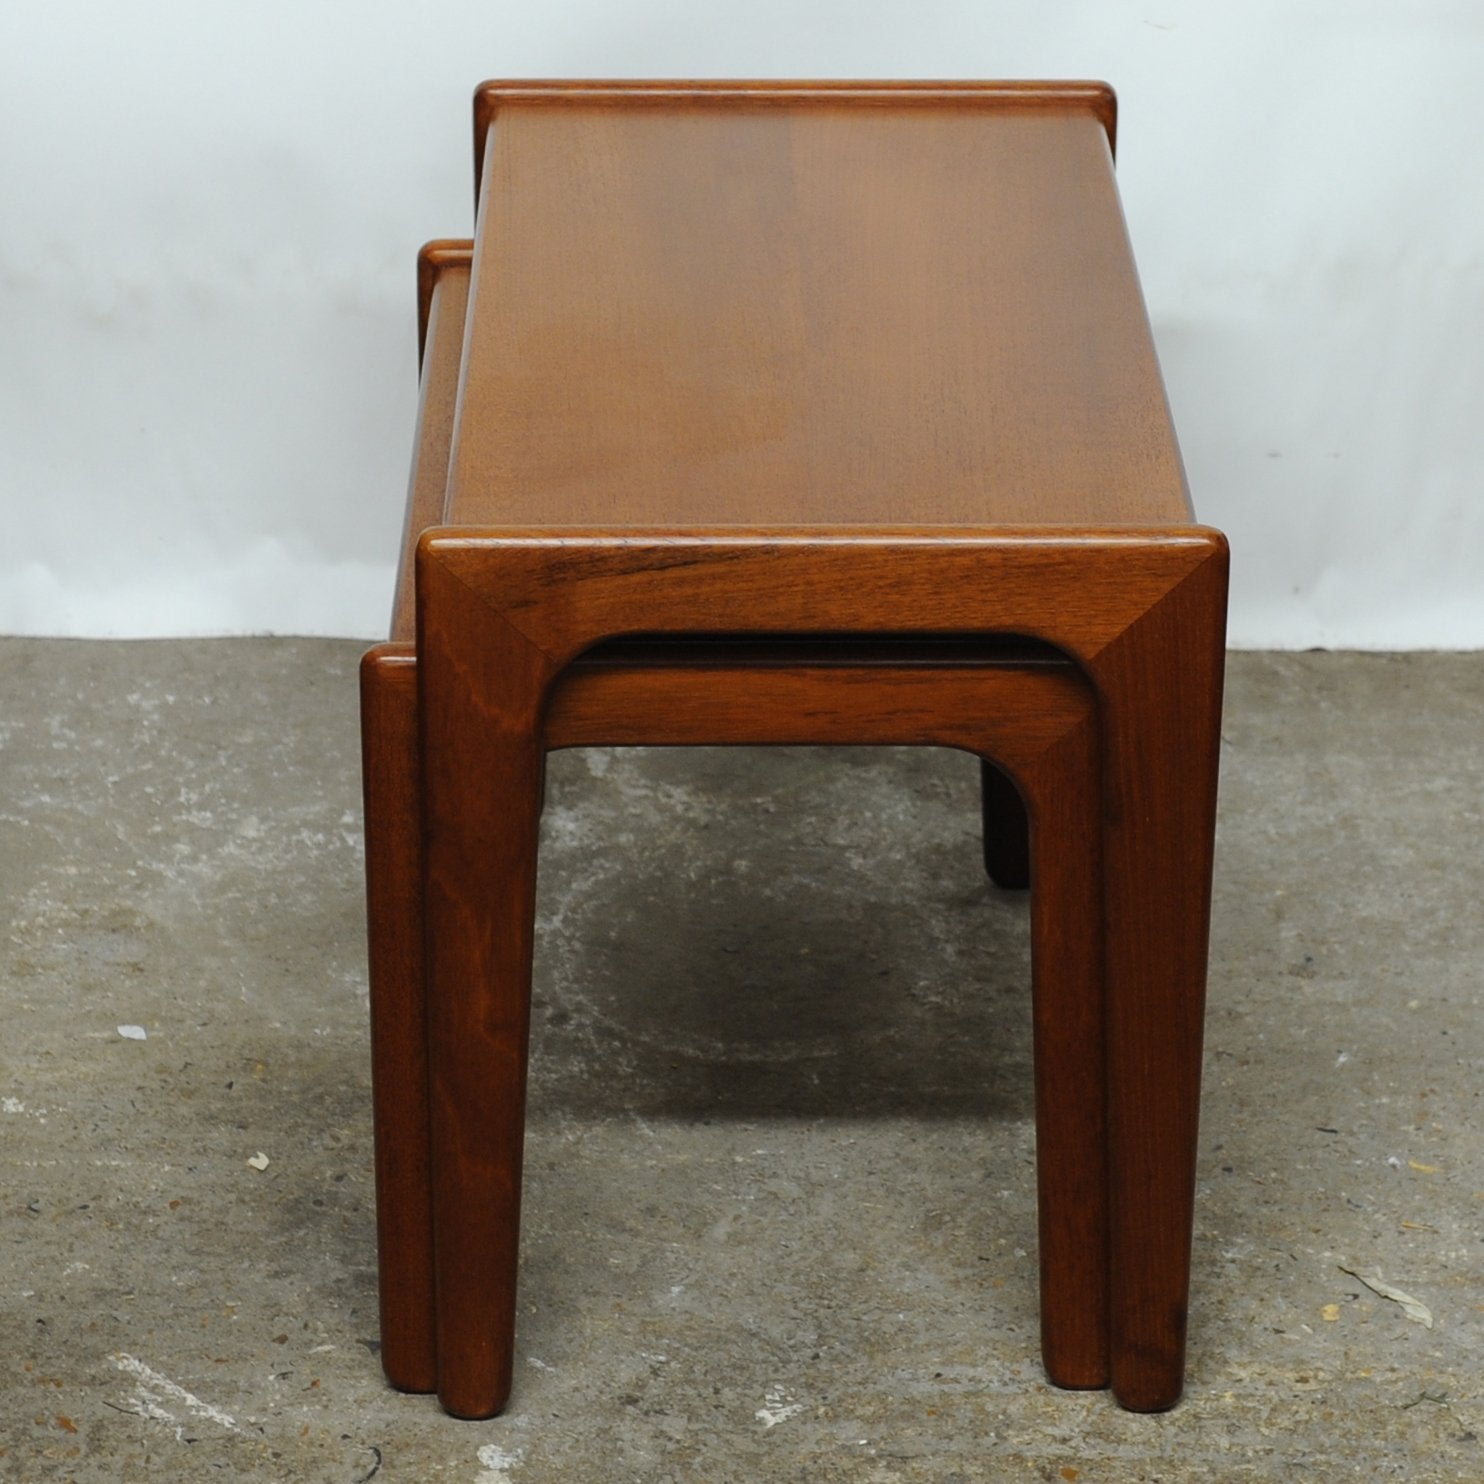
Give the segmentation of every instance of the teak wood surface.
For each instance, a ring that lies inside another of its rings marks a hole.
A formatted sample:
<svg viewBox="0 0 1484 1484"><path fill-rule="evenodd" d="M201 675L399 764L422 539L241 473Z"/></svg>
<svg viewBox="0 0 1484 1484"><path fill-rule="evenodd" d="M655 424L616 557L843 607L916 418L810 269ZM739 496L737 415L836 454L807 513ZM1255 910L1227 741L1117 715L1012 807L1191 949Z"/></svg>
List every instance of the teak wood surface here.
<svg viewBox="0 0 1484 1484"><path fill-rule="evenodd" d="M1035 932L1042 1218L1081 1207L1108 1314L1096 1303L1057 1354L1058 1284L1077 1283L1078 1263L1042 1231L1047 1368L1064 1384L1111 1384L1127 1407L1171 1406L1182 1385L1225 605L1226 547L1219 533L1194 525L1111 176L1111 94L1096 85L489 85L478 94L483 180L476 251L424 256L428 325L467 292L453 413L429 411L434 365L427 366L419 463L448 468L441 509L402 575L394 635L417 643L374 653L366 667L368 851L373 953L425 986L425 1026L404 1004L404 1053L426 1030L429 1143L403 1152L432 1187L433 1278L403 1308L412 1387L435 1383L449 1411L484 1416L503 1405L510 1375L537 819L545 748L573 741L793 740L805 690L820 697L817 740L932 740L998 756L1031 805L1036 892L1069 901L1090 868L1102 898ZM1020 755L1057 708L1031 694L1048 673L1084 699L1076 757L1042 775ZM993 635L1018 635L1056 648L1066 665L996 666ZM414 470L409 537L437 506L437 477ZM410 927L390 899L421 879L424 922ZM812 663L794 646L809 638L867 662ZM1106 1115L1105 1136L1068 1111L1090 1088ZM705 636L719 647L710 668L665 651ZM1080 793L1097 806L1076 830L1056 804ZM1080 967L1048 990L1058 939ZM951 646L983 646L979 663L942 664Z"/></svg>
<svg viewBox="0 0 1484 1484"><path fill-rule="evenodd" d="M1112 173L1105 90L1071 86L1038 90L939 85L913 89L635 89L486 88L479 246L445 521L454 525L699 527L882 524L1182 523L1191 519L1185 485Z"/></svg>

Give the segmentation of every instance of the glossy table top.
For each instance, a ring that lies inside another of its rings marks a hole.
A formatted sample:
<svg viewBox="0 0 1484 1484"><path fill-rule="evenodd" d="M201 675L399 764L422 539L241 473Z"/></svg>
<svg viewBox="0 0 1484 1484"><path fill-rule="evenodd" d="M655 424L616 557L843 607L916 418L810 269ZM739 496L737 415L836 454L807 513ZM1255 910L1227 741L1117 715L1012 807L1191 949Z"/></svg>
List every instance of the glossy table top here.
<svg viewBox="0 0 1484 1484"><path fill-rule="evenodd" d="M1107 129L1112 97L1087 86L998 89L962 84L927 90L652 89L561 86L486 89L481 208L449 469L446 523L475 526L644 528L1063 525L1184 525L1192 516L1115 184Z"/></svg>

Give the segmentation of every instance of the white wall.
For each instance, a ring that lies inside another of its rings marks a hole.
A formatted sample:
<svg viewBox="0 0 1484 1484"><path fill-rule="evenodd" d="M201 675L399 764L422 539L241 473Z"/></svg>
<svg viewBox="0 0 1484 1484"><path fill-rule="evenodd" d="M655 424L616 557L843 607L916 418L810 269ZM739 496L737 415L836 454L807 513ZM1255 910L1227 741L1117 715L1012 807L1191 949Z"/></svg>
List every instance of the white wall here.
<svg viewBox="0 0 1484 1484"><path fill-rule="evenodd" d="M469 92L483 76L1101 76L1121 92L1120 177L1199 511L1234 540L1233 642L1247 646L1484 647L1484 170L1484 6L1477 0L570 0L34 0L9 0L0 26L0 631L111 636L262 631L379 635L385 619L413 413L413 251L427 236L464 234L470 225Z"/></svg>

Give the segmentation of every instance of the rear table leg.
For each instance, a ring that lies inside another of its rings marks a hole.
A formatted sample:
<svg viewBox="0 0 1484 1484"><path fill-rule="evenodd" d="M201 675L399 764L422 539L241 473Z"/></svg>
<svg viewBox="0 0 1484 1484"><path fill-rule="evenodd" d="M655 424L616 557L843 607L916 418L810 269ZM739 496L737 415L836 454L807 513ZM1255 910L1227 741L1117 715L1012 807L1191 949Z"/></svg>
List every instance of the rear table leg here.
<svg viewBox="0 0 1484 1484"><path fill-rule="evenodd" d="M1039 754L1019 761L1015 772L1025 791L1033 840L1031 912L1039 1254L1042 1354L1048 1377L1058 1386L1080 1388L1106 1387L1110 1371L1106 1085L1100 837L1101 777L1096 711L1089 705L1081 720ZM1016 786L996 768L1005 789Z"/></svg>
<svg viewBox="0 0 1484 1484"><path fill-rule="evenodd" d="M422 859L415 659L409 647L383 644L362 660L361 683L371 1035L382 1364L390 1383L403 1390L429 1393L436 1385L423 944Z"/></svg>

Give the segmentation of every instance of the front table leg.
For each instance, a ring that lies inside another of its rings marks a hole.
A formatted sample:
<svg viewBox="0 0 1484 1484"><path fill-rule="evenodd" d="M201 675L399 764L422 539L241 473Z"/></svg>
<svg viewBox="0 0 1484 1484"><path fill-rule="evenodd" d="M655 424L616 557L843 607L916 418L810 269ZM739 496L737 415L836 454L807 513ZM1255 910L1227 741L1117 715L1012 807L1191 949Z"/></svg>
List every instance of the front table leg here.
<svg viewBox="0 0 1484 1484"><path fill-rule="evenodd" d="M462 585L433 567L419 576L419 628L424 810L431 1164L439 1399L448 1412L468 1418L492 1416L505 1405L512 1376L538 835L544 755L540 732L540 702L549 675L546 657L459 589Z"/></svg>
<svg viewBox="0 0 1484 1484"><path fill-rule="evenodd" d="M1106 972L1109 1135L1112 1385L1120 1404L1132 1410L1157 1411L1173 1406L1182 1393L1194 1202L1212 863L1224 656L1225 560L1202 566L1103 650L1090 665L1104 700Z"/></svg>

